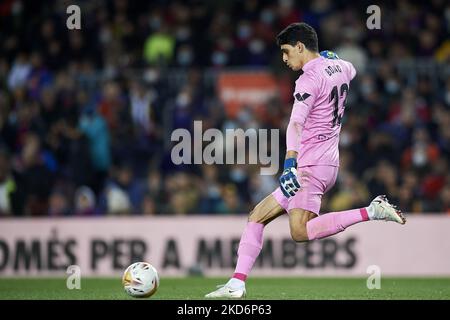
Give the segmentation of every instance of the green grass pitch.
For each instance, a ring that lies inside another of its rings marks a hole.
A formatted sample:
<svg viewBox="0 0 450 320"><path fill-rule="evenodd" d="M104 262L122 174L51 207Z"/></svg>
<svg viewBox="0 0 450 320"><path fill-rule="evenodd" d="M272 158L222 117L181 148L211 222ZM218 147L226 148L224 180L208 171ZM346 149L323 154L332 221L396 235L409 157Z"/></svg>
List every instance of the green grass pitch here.
<svg viewBox="0 0 450 320"><path fill-rule="evenodd" d="M381 278L381 289L367 290L365 278L250 278L247 282L247 299L252 300L264 299L273 300L296 299L296 300L333 299L339 300L346 299L367 299L385 300L398 299L402 300L411 299L450 299L450 278ZM66 278L27 279L23 278L11 279L0 278L0 299L58 299L71 300L75 299L88 300L112 300L133 299L124 292L121 283L121 279L101 278L86 278L81 280L81 290L70 290L66 288ZM215 289L216 285L223 283L227 280L223 278L162 278L160 287L154 296L149 299L167 300L171 299L192 300L203 299L205 294Z"/></svg>

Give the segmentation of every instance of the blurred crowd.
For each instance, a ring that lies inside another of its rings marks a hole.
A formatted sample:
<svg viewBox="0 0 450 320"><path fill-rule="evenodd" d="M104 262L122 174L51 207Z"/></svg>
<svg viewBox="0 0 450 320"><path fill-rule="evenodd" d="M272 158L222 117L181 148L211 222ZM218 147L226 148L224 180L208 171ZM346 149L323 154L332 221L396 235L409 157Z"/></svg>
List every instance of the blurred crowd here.
<svg viewBox="0 0 450 320"><path fill-rule="evenodd" d="M203 120L203 128L253 128L280 129L280 159L284 157L284 135L292 104L293 85L297 75L283 67L275 35L291 22L305 21L318 30L320 50L335 50L341 58L351 61L358 71L347 100L340 143L341 168L336 185L323 199L322 212L337 211L367 205L377 194L386 194L406 213L450 213L450 38L450 4L444 0L433 0L419 4L404 0L379 4L382 17L380 30L367 30L366 23L368 2L350 3L346 1L319 0L302 2L290 0L266 1L135 1L117 0L75 1L81 8L81 30L68 30L66 25L68 1L35 1L5 0L0 6L0 216L70 216L184 214L246 214L257 203L277 187L278 175L263 176L256 165L173 165L170 156L171 149L170 134L177 127L192 130L193 120ZM265 68L273 74L280 86L279 95L267 103L264 117L243 106L237 118L229 118L217 96L214 80L219 72L228 68Z"/></svg>

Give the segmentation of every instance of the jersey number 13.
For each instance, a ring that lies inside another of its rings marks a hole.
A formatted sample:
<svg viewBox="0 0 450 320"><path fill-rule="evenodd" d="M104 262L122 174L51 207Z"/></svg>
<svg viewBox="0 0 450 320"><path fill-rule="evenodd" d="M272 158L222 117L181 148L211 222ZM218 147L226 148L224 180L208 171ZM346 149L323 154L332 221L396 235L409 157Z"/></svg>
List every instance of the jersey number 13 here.
<svg viewBox="0 0 450 320"><path fill-rule="evenodd" d="M345 100L346 100L349 89L349 85L347 83L343 83L340 88L338 93L338 87L334 86L331 92L329 98L329 100L330 104L333 100L334 102L334 107L333 114L332 127L334 127L341 124L342 119L345 107ZM342 99L342 111L339 115L339 100ZM344 95L345 92L345 97Z"/></svg>

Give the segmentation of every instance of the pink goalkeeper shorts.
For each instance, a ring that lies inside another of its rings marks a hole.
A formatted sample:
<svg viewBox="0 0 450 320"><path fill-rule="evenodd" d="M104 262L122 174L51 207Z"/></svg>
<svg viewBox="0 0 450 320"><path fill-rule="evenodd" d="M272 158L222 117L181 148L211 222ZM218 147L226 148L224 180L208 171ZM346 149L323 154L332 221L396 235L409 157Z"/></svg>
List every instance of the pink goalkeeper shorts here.
<svg viewBox="0 0 450 320"><path fill-rule="evenodd" d="M339 167L321 165L323 166L311 166L301 167L297 169L297 177L301 187L293 197L286 198L278 187L272 194L278 203L287 211L294 209L302 209L310 211L319 215L320 211L321 201L322 196L334 186L337 178Z"/></svg>

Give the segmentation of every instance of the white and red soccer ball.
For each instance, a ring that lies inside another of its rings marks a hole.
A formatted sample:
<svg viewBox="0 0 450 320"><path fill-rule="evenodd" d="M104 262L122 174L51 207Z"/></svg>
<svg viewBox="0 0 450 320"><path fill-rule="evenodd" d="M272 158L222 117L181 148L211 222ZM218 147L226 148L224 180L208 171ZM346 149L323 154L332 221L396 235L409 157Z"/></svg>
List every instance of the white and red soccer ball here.
<svg viewBox="0 0 450 320"><path fill-rule="evenodd" d="M147 298L152 296L157 290L159 286L159 277L157 271L150 263L144 262L137 262L130 265L124 272L122 279L122 283L126 292L132 297Z"/></svg>

